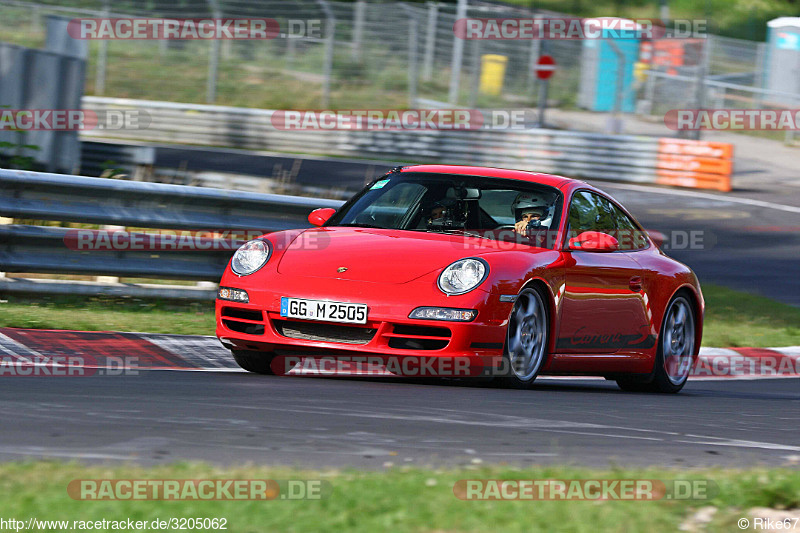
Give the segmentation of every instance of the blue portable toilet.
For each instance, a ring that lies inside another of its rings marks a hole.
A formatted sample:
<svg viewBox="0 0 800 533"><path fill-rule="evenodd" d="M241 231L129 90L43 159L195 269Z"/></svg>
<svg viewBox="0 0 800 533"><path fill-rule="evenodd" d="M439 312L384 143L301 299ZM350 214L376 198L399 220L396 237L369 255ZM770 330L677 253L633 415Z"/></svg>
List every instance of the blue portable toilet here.
<svg viewBox="0 0 800 533"><path fill-rule="evenodd" d="M619 66L618 58L610 41L616 45L624 56L623 98L622 99L621 112L634 112L636 99L634 88L634 66L638 59L641 39L640 32L633 30L620 32L612 29L606 29L607 24L596 26L602 29L603 39L583 39L581 71L578 99L578 106L591 111L609 112L614 109L617 90L617 74ZM627 28L642 28L631 20L609 17L585 20L584 24L595 21L599 24L604 21L616 20L625 22Z"/></svg>
<svg viewBox="0 0 800 533"><path fill-rule="evenodd" d="M789 93L800 94L800 17L781 17L768 22L766 73L765 80L767 89ZM797 106L800 100L775 96L769 96L770 100L784 103L793 106Z"/></svg>

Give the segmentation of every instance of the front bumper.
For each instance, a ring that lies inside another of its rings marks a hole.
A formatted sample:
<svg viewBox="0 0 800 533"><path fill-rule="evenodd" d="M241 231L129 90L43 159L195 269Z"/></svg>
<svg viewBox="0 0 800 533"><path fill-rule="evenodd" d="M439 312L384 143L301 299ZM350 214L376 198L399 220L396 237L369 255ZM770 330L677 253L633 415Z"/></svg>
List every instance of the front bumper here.
<svg viewBox="0 0 800 533"><path fill-rule="evenodd" d="M244 279L227 273L220 285L247 290L250 303L244 303L216 300L216 334L226 347L236 349L294 353L299 355L374 354L386 356L477 357L487 361L501 360L505 339L507 320L514 304L500 301L499 294L489 293L479 288L460 296L446 296L428 281L415 281L402 284L386 284L324 278L294 278L283 275L274 275L275 288L253 287ZM368 304L367 323L362 325L291 319L280 316L280 298L287 297ZM421 306L452 307L477 310L478 314L472 322L460 322L409 319L410 311Z"/></svg>

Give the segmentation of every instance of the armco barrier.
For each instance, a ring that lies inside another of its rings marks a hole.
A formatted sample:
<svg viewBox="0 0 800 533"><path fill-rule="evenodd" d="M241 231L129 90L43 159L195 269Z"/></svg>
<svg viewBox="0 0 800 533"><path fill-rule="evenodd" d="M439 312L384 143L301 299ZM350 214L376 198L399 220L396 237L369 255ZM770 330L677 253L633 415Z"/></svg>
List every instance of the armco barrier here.
<svg viewBox="0 0 800 533"><path fill-rule="evenodd" d="M103 251L84 251L68 246L70 230L65 228L25 225L0 225L0 272L19 273L53 273L218 281L235 248L226 244L226 231L246 230L251 234L309 226L307 216L314 208L325 207L339 208L342 201L241 192L208 188L7 170L0 169L0 217L4 217L180 230L214 231L201 248L187 249L178 247L152 250L132 247ZM175 297L176 293L152 287L117 287L107 290L88 285L58 283L53 285L53 292L105 293L139 295L163 293L167 297ZM0 291L17 292L42 292L48 288L40 281L26 283L0 278Z"/></svg>
<svg viewBox="0 0 800 533"><path fill-rule="evenodd" d="M95 97L84 97L84 108L100 113L112 110L135 110L147 115L147 127L142 129L90 130L83 133L84 140L100 138L242 148L255 150L405 161L410 163L431 162L507 167L559 174L577 178L674 185L730 191L730 177L732 170L732 146L728 144L639 136L609 135L594 133L539 129L515 130L400 130L368 130L289 131L276 129L271 122L273 111L243 108Z"/></svg>

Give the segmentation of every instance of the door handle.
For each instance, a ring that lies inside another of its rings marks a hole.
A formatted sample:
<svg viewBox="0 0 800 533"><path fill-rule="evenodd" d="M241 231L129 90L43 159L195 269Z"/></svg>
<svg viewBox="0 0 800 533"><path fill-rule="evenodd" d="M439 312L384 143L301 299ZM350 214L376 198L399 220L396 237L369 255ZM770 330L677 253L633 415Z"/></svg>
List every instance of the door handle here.
<svg viewBox="0 0 800 533"><path fill-rule="evenodd" d="M631 291L638 292L642 290L642 278L639 276L632 276L629 282L629 287Z"/></svg>

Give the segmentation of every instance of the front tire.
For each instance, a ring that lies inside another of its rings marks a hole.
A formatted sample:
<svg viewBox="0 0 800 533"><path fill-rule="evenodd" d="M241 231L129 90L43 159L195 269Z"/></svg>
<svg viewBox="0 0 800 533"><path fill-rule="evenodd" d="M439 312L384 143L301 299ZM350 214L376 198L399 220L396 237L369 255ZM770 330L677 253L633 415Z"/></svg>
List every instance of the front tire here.
<svg viewBox="0 0 800 533"><path fill-rule="evenodd" d="M239 366L248 372L265 375L276 375L271 365L272 362L276 356L274 353L266 352L239 350L231 350L234 359Z"/></svg>
<svg viewBox="0 0 800 533"><path fill-rule="evenodd" d="M695 329L696 325L693 306L687 297L682 294L677 294L670 302L665 313L659 337L657 354L652 379L647 382L637 381L631 378L621 378L616 381L622 390L633 392L647 392L676 393L684 387L690 373L694 359L695 343Z"/></svg>
<svg viewBox="0 0 800 533"><path fill-rule="evenodd" d="M499 378L499 383L502 387L521 389L528 388L535 380L546 358L549 339L549 318L544 296L539 289L527 288L522 291L516 299L514 307L509 318L508 330L506 338L503 368L505 375Z"/></svg>

